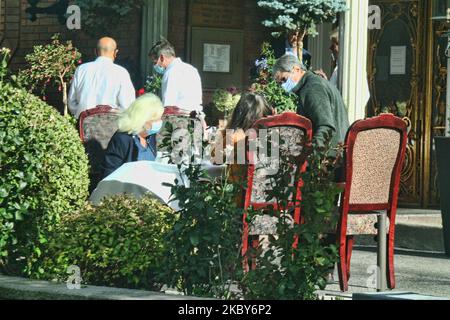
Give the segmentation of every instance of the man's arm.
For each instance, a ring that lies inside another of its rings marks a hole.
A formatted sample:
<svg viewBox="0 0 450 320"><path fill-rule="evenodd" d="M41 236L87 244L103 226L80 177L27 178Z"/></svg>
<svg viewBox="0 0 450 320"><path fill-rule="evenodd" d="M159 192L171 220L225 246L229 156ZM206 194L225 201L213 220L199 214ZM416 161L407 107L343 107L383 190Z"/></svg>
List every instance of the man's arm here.
<svg viewBox="0 0 450 320"><path fill-rule="evenodd" d="M136 99L136 94L135 89L128 72L124 72L121 78L122 78L120 90L118 96L118 100L119 108L123 110L127 109Z"/></svg>
<svg viewBox="0 0 450 320"><path fill-rule="evenodd" d="M68 98L68 107L71 114L75 116L78 116L79 106L79 102L77 96L77 92L78 77L79 69L77 69L74 75L70 88Z"/></svg>
<svg viewBox="0 0 450 320"><path fill-rule="evenodd" d="M314 132L313 143L319 146L322 146L331 138L330 135L336 135L336 125L334 120L330 98L327 92L323 86L316 86L311 90L310 88L305 95L304 110L305 116L311 120Z"/></svg>

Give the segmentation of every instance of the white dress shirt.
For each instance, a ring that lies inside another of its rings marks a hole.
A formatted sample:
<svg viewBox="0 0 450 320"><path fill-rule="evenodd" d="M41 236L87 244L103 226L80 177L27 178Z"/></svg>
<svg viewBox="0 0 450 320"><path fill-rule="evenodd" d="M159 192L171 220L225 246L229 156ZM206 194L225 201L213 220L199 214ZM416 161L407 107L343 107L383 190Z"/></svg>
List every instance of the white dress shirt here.
<svg viewBox="0 0 450 320"><path fill-rule="evenodd" d="M70 112L77 118L79 118L80 113L86 110L94 108L100 105L108 105L114 108L121 109L126 109L134 102L136 95L129 73L126 69L114 63L112 59L105 57L99 57L93 62L84 64L78 67L74 76L69 93L68 102Z"/></svg>
<svg viewBox="0 0 450 320"><path fill-rule="evenodd" d="M203 95L201 79L199 74L196 68L188 64L183 62L180 58L176 58L168 67L165 71L162 82L162 91L163 103L165 107L177 107L189 111L203 111L202 104L202 97Z"/></svg>

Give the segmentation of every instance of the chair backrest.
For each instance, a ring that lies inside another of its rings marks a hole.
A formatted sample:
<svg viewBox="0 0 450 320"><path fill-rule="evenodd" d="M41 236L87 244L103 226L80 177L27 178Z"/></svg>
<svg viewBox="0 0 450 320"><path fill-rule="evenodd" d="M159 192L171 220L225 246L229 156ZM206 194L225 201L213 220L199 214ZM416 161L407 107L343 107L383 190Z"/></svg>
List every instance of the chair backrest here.
<svg viewBox="0 0 450 320"><path fill-rule="evenodd" d="M268 206L272 206L277 209L277 199L269 199L268 193L273 187L274 182L273 178L277 174L279 169L286 169L284 162L289 157L293 157L297 159L301 159L305 146L310 146L312 139L312 125L310 120L291 112L287 112L282 114L265 118L260 120L255 123L247 139L247 160L248 164L247 183L247 188L245 198L245 207L263 208ZM299 175L306 169L306 158L305 158L297 163L289 163L289 170L291 174L291 187L295 186L297 191L295 197L291 193L290 205L294 206L296 201L300 200L301 195L300 190L302 182ZM267 150L270 155L266 157L260 150ZM251 146L252 140L256 141L256 145ZM289 186L276 186L286 188ZM260 130L266 128L266 132Z"/></svg>
<svg viewBox="0 0 450 320"><path fill-rule="evenodd" d="M166 108L166 111L163 116L163 128L156 136L158 152L169 153L169 149L176 150L176 154L183 153L185 154L180 156L187 156L187 152L191 150L193 146L197 146L201 147L201 142L204 136L204 130L202 122L198 117L193 117L186 113L182 112L178 112L172 108ZM172 157L174 162L178 162L176 158L173 152ZM191 140L195 138L195 142ZM170 147L166 144L170 143Z"/></svg>
<svg viewBox="0 0 450 320"><path fill-rule="evenodd" d="M118 129L118 120L119 112L109 106L100 106L85 111L80 114L79 123L79 129L80 137L83 143L91 165L91 170L94 174L101 171L100 167L104 159L104 154L112 137Z"/></svg>
<svg viewBox="0 0 450 320"><path fill-rule="evenodd" d="M405 156L407 140L407 125L403 120L391 114L382 114L381 116L355 122L350 128L347 134L345 159L346 163L346 184L344 196L344 205L348 205L350 211L388 210L392 205L397 206L401 172Z"/></svg>

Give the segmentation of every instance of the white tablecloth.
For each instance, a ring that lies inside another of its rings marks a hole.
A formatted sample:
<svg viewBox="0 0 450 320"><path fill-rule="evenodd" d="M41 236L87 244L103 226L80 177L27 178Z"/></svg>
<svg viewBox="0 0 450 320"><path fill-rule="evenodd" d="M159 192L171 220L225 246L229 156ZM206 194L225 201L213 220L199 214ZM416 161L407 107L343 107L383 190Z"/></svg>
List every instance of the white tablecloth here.
<svg viewBox="0 0 450 320"><path fill-rule="evenodd" d="M175 210L179 210L177 201L171 201L171 188L163 185L165 183L174 184L177 178L181 183L180 173L177 166L158 162L140 161L127 163L100 182L90 197L90 201L95 205L99 205L104 198L120 194L131 194L139 198L145 194L150 193L157 199L163 203L168 205ZM209 164L204 164L202 167L209 173L211 177L220 177L225 167L226 166L216 166Z"/></svg>

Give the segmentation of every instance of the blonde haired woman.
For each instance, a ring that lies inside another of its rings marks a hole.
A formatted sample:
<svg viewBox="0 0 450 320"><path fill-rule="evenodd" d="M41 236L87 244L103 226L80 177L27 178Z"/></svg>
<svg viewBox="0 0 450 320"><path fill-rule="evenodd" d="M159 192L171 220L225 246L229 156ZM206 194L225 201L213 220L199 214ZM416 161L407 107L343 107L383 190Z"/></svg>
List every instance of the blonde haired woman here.
<svg viewBox="0 0 450 320"><path fill-rule="evenodd" d="M157 155L156 144L156 134L162 129L162 117L164 110L161 100L156 95L150 94L145 94L137 99L129 108L122 112L119 118L119 129L112 138L108 146L105 156L103 167L104 172L103 177L106 177L112 173L124 164L129 162L142 161L154 161Z"/></svg>

